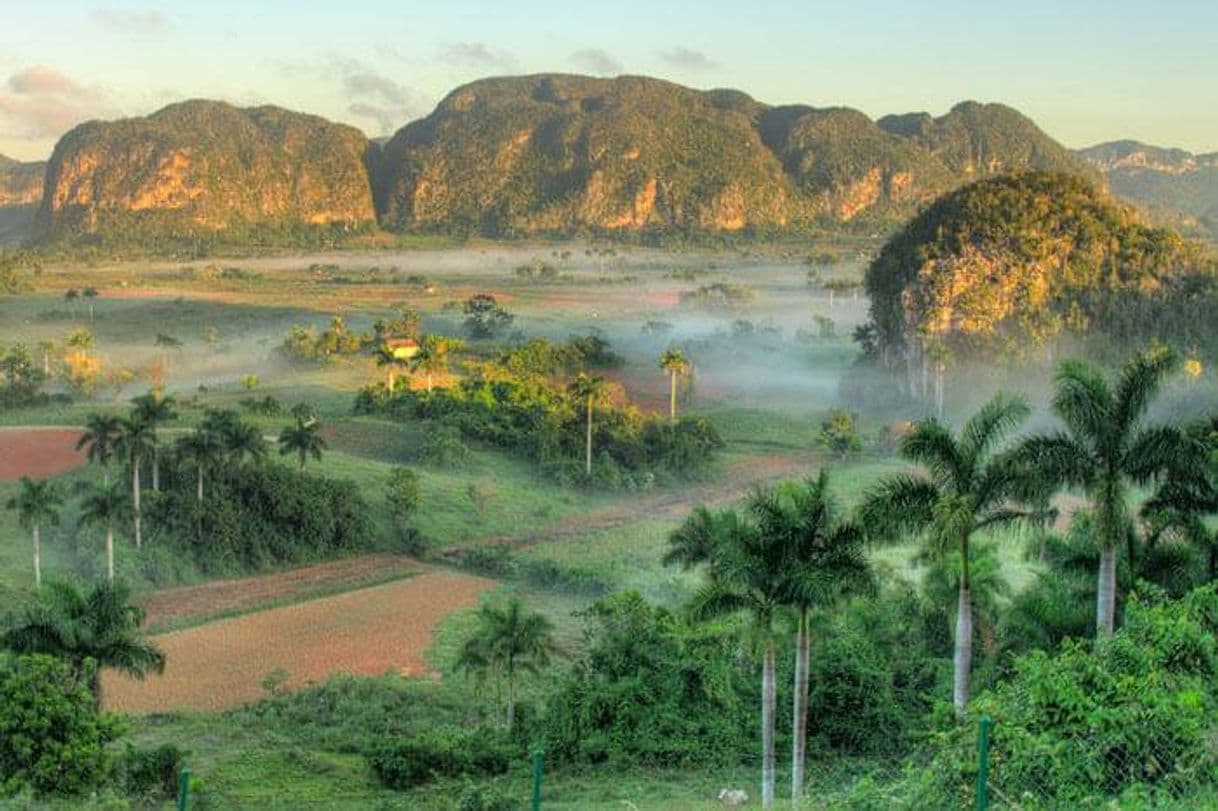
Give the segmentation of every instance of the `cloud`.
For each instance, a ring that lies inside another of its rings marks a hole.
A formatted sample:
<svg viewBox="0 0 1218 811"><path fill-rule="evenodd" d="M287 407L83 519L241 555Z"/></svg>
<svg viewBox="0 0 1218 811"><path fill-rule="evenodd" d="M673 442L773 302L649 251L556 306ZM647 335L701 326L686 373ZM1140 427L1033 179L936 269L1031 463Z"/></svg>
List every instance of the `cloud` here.
<svg viewBox="0 0 1218 811"><path fill-rule="evenodd" d="M89 18L93 23L106 28L126 33L143 33L155 31L165 28L168 24L168 17L160 10L151 8L140 10L135 10L104 8L98 8L90 12Z"/></svg>
<svg viewBox="0 0 1218 811"><path fill-rule="evenodd" d="M49 67L38 65L22 69L10 75L4 86L0 88L0 120L12 136L30 139L57 137L75 125L90 119L113 116L115 110L106 102L107 94L103 89L92 87L86 88L68 76Z"/></svg>
<svg viewBox="0 0 1218 811"><path fill-rule="evenodd" d="M411 90L393 79L377 73L357 62L345 62L345 69L341 73L341 87L343 95L349 100L348 112L358 118L375 121L377 129L376 134L390 134L418 115L422 107L422 103Z"/></svg>
<svg viewBox="0 0 1218 811"><path fill-rule="evenodd" d="M578 67L595 75L613 75L620 74L623 69L622 63L604 50L596 48L586 48L574 52L570 57L570 61Z"/></svg>
<svg viewBox="0 0 1218 811"><path fill-rule="evenodd" d="M437 55L438 59L451 64L484 69L497 69L509 71L514 69L516 62L513 56L506 52L493 49L485 43L479 42L464 42L449 45L441 49Z"/></svg>
<svg viewBox="0 0 1218 811"><path fill-rule="evenodd" d="M391 104L407 104L410 100L410 94L408 90L398 83L390 78L372 73L361 72L347 75L343 77L343 87L347 95L354 97L374 97Z"/></svg>
<svg viewBox="0 0 1218 811"><path fill-rule="evenodd" d="M660 58L673 67L689 70L710 70L720 67L720 63L700 51L681 47L677 47L672 50L660 53Z"/></svg>

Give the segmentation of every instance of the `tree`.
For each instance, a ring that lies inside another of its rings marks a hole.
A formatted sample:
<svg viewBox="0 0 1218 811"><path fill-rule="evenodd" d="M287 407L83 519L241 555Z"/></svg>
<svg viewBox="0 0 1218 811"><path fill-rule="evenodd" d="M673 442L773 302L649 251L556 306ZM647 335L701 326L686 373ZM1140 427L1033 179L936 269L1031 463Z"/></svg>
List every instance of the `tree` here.
<svg viewBox="0 0 1218 811"><path fill-rule="evenodd" d="M64 297L65 301L68 303L72 310L73 318L75 318L77 310L77 302L80 297L80 292L75 288L70 288L65 292Z"/></svg>
<svg viewBox="0 0 1218 811"><path fill-rule="evenodd" d="M221 461L224 454L224 448L220 437L213 431L200 429L179 438L176 446L180 456L196 469L196 502L201 506L203 502L205 473Z"/></svg>
<svg viewBox="0 0 1218 811"><path fill-rule="evenodd" d="M121 485L116 484L103 487L95 486L87 492L81 503L81 523L91 526L99 526L104 529L107 566L107 581L114 582L114 528L116 523L128 517L132 513L131 506Z"/></svg>
<svg viewBox="0 0 1218 811"><path fill-rule="evenodd" d="M110 484L109 465L117 450L117 445L121 432L121 420L116 416L94 414L87 417L85 429L75 445L76 450L86 449L86 455L89 462L99 464L103 469L105 485Z"/></svg>
<svg viewBox="0 0 1218 811"><path fill-rule="evenodd" d="M1031 517L1032 513L1018 505L1041 502L1044 485L1031 467L1016 462L1011 453L997 453L997 445L1026 419L1031 410L1024 399L998 394L963 425L957 437L934 417L918 421L901 442L900 455L922 467L923 475L902 474L885 479L865 497L860 513L864 525L874 537L892 540L908 532L927 535L932 556L941 560L955 550L960 556L954 660L953 703L959 714L968 702L973 638L973 599L970 580L970 544L976 532Z"/></svg>
<svg viewBox="0 0 1218 811"><path fill-rule="evenodd" d="M378 346L374 354L375 361L378 367L387 367L387 374L386 387L391 394L395 387L395 374L397 370L407 367L407 361L400 357L385 344Z"/></svg>
<svg viewBox="0 0 1218 811"><path fill-rule="evenodd" d="M117 670L135 678L142 679L149 673L163 673L166 660L165 654L145 637L141 630L144 618L143 610L131 603L131 587L121 583L96 583L87 592L70 582L51 582L32 603L28 604L0 639L5 647L19 654L45 654L67 662L76 678L88 686L99 709L102 704L100 669L108 668Z"/></svg>
<svg viewBox="0 0 1218 811"><path fill-rule="evenodd" d="M90 320L92 323L94 320L94 302L99 295L99 291L92 287L88 287L83 290L82 295L88 301Z"/></svg>
<svg viewBox="0 0 1218 811"><path fill-rule="evenodd" d="M266 445L264 437L257 427L241 419L237 412L227 409L208 409L199 428L214 435L219 441L222 454L239 464L248 459L259 460L266 456Z"/></svg>
<svg viewBox="0 0 1218 811"><path fill-rule="evenodd" d="M571 394L578 400L586 404L586 474L591 477L593 422L593 408L595 400L603 394L605 387L605 379L598 376L590 376L585 373L581 372L569 387Z"/></svg>
<svg viewBox="0 0 1218 811"><path fill-rule="evenodd" d="M85 350L92 349L96 343L94 335L89 329L82 327L78 327L71 332L66 341L66 345L70 347Z"/></svg>
<svg viewBox="0 0 1218 811"><path fill-rule="evenodd" d="M793 699L792 804L798 806L803 795L805 758L808 718L808 694L810 615L814 609L829 607L841 597L870 590L874 584L870 568L863 551L864 535L860 528L843 520L838 506L830 495L828 474L822 469L817 479L799 485L791 484L771 490L758 490L749 500L748 509L760 533L776 538L785 548L788 561L780 574L785 603L796 612L796 650Z"/></svg>
<svg viewBox="0 0 1218 811"><path fill-rule="evenodd" d="M486 339L495 337L508 329L514 319L512 315L500 307L493 295L479 292L463 303L463 311L466 316L464 327L473 339Z"/></svg>
<svg viewBox="0 0 1218 811"><path fill-rule="evenodd" d="M6 508L17 512L21 527L32 533L34 574L36 588L41 588L41 544L40 531L42 526L53 526L59 524L59 510L63 502L62 494L56 482L48 480L36 481L24 476L20 479L18 493L6 500Z"/></svg>
<svg viewBox="0 0 1218 811"><path fill-rule="evenodd" d="M140 473L144 458L153 452L154 440L150 424L136 418L120 420L120 431L115 444L117 452L121 454L130 469L132 478L131 500L135 547L142 548L141 521L141 494Z"/></svg>
<svg viewBox="0 0 1218 811"><path fill-rule="evenodd" d="M1096 624L1098 637L1110 637L1114 629L1117 556L1119 547L1128 539L1131 528L1127 505L1128 490L1134 484L1144 484L1169 467L1185 446L1183 434L1175 425L1143 425L1146 412L1168 376L1179 366L1178 356L1166 349L1136 354L1111 382L1092 365L1076 360L1062 362L1054 379L1053 409L1064 425L1064 430L1032 437L1021 444L1021 457L1055 485L1080 488L1090 500L1101 550L1097 582Z"/></svg>
<svg viewBox="0 0 1218 811"><path fill-rule="evenodd" d="M318 462L322 459L322 454L326 447L326 443L320 434L321 424L315 420L307 421L302 418L298 417L294 426L290 426L283 429L278 439L280 455L287 455L295 452L298 457L300 471L305 471L308 456L312 456Z"/></svg>
<svg viewBox="0 0 1218 811"><path fill-rule="evenodd" d="M684 354L680 349L670 348L663 353L659 360L659 367L670 376L670 418L675 422L677 418L677 388L678 378L688 374L690 365Z"/></svg>
<svg viewBox="0 0 1218 811"><path fill-rule="evenodd" d="M477 611L478 629L463 644L457 660L457 668L484 680L490 674L497 679L501 676L505 679L507 688L506 724L509 730L514 728L516 695L515 688L517 674L522 671L536 675L540 668L547 666L556 650L553 638L553 625L541 614L527 612L519 595L512 595L503 607L485 603Z"/></svg>
<svg viewBox="0 0 1218 811"><path fill-rule="evenodd" d="M436 373L443 373L447 371L447 357L450 351L457 351L464 345L461 341L437 335L430 334L423 337L418 351L410 360L410 365L412 372L422 371L425 375L427 392L432 390L432 375Z"/></svg>
<svg viewBox="0 0 1218 811"><path fill-rule="evenodd" d="M0 664L0 773L5 791L18 793L27 788L39 796L80 794L97 786L105 776L108 760L106 746L120 734L116 718L99 714L89 690L72 671L70 665L51 656L38 654L16 657Z"/></svg>
<svg viewBox="0 0 1218 811"><path fill-rule="evenodd" d="M145 423L149 426L151 434L152 489L158 493L160 489L159 446L158 429L161 424L177 419L178 414L175 409L176 402L173 397L161 395L154 391L133 399L132 419Z"/></svg>

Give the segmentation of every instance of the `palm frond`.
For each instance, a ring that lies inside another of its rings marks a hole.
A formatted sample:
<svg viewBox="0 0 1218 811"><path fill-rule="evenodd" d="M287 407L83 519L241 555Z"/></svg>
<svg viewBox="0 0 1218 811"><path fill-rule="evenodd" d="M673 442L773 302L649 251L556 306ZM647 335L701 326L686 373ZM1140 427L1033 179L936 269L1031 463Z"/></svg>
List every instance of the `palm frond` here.
<svg viewBox="0 0 1218 811"><path fill-rule="evenodd" d="M1167 377L1179 367L1181 361L1178 355L1167 347L1136 355L1123 367L1118 380L1115 393L1114 426L1122 438L1126 438L1146 412L1151 402L1161 389Z"/></svg>
<svg viewBox="0 0 1218 811"><path fill-rule="evenodd" d="M1077 360L1062 361L1054 378L1055 391L1052 402L1054 411L1065 423L1073 435L1084 438L1092 445L1108 444L1112 435L1115 406L1113 394L1106 379L1096 368L1085 362Z"/></svg>
<svg viewBox="0 0 1218 811"><path fill-rule="evenodd" d="M903 457L925 467L940 487L960 487L966 483L971 473L956 441L947 427L932 418L917 422L911 431L902 438L899 451Z"/></svg>
<svg viewBox="0 0 1218 811"><path fill-rule="evenodd" d="M859 519L870 540L899 541L902 534L922 531L931 525L934 517L934 506L942 492L935 484L923 478L907 474L900 474L885 479L868 493L859 509Z"/></svg>
<svg viewBox="0 0 1218 811"><path fill-rule="evenodd" d="M1013 396L999 393L986 403L966 422L961 431L960 448L961 454L974 465L987 455L1003 439L1016 429L1027 419L1031 412L1027 399L1021 395Z"/></svg>

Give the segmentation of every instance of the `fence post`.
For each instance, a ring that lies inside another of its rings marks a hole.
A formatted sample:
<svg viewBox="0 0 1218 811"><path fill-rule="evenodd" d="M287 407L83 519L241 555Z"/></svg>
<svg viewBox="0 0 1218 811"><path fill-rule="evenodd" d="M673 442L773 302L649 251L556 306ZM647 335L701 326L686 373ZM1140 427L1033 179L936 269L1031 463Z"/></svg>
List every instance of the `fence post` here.
<svg viewBox="0 0 1218 811"><path fill-rule="evenodd" d="M975 808L979 811L987 811L988 807L989 752L990 744L990 732L993 722L989 716L982 716L979 723L978 776L977 776Z"/></svg>
<svg viewBox="0 0 1218 811"><path fill-rule="evenodd" d="M177 807L178 811L185 811L188 807L190 783L190 778L191 774L189 769L182 769L180 773L178 797Z"/></svg>
<svg viewBox="0 0 1218 811"><path fill-rule="evenodd" d="M532 806L533 811L539 811L541 804L541 791L544 760L544 750L539 747L534 751L533 760L533 783Z"/></svg>

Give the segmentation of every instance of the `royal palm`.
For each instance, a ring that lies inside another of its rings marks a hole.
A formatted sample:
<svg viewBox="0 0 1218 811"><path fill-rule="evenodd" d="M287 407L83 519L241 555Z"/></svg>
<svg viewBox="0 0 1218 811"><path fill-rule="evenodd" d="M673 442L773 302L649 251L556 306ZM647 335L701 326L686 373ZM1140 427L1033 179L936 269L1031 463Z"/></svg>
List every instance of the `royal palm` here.
<svg viewBox="0 0 1218 811"><path fill-rule="evenodd" d="M32 534L35 587L41 587L41 537L40 532L42 527L58 525L59 519L59 509L64 501L57 483L48 480L36 481L24 476L20 479L18 492L6 502L6 508L17 512L20 525Z"/></svg>

